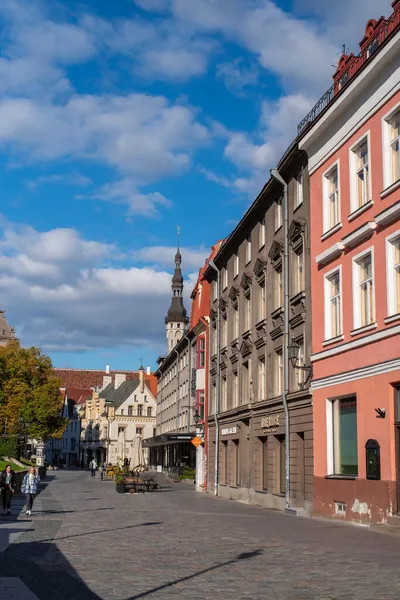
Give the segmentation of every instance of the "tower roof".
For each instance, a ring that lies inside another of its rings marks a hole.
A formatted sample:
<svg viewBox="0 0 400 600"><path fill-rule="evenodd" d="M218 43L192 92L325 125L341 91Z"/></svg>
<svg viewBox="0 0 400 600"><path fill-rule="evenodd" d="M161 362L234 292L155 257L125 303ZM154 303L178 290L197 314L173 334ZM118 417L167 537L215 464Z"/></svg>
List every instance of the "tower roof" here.
<svg viewBox="0 0 400 600"><path fill-rule="evenodd" d="M175 270L172 279L172 297L171 304L164 322L169 323L175 322L187 324L188 322L187 312L183 303L183 283L184 281L181 269L182 256L180 252L179 233L178 229L178 244L177 251L175 255Z"/></svg>
<svg viewBox="0 0 400 600"><path fill-rule="evenodd" d="M8 342L15 339L15 331L13 327L9 326L5 317L4 310L0 310L0 346L6 346Z"/></svg>

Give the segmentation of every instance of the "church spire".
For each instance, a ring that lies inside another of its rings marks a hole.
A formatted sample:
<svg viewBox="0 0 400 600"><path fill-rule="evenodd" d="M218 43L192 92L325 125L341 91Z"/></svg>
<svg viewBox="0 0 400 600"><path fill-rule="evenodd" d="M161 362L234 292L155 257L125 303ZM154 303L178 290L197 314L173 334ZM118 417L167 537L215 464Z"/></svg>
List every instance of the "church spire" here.
<svg viewBox="0 0 400 600"><path fill-rule="evenodd" d="M170 307L165 320L166 326L166 331L168 342L168 351L170 352L174 346L178 343L183 336L187 325L189 321L188 319L186 310L183 303L183 278L181 269L182 259L180 248L180 228L178 225L178 236L177 251L175 255L175 270L172 279L172 298Z"/></svg>

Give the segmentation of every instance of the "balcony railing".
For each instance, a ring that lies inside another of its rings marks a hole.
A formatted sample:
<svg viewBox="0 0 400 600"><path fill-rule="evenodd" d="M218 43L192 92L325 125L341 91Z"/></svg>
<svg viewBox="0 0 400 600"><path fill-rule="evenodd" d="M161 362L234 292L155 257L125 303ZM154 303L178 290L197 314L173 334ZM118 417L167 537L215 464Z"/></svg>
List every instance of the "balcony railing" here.
<svg viewBox="0 0 400 600"><path fill-rule="evenodd" d="M366 48L357 56L353 56L348 65L341 75L340 79L333 84L324 94L302 121L298 124L297 135L300 137L343 91L361 70L373 57L376 53L400 28L400 7L387 19L383 22L369 42Z"/></svg>

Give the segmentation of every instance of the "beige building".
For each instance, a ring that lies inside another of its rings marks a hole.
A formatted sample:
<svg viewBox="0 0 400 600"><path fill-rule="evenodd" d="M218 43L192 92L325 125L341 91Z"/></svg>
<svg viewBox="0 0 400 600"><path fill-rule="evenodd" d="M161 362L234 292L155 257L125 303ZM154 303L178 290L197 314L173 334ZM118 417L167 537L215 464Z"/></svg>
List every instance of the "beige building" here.
<svg viewBox="0 0 400 600"><path fill-rule="evenodd" d="M93 392L92 398L86 401L82 418L81 447L84 463L88 464L93 457L98 463L109 462L113 464L123 463L125 459L130 459L132 446L135 436L139 435L143 440L155 436L156 418L156 400L146 380L143 366L139 371L139 379L127 380L125 373L115 374L113 382L111 376L105 375L103 379L103 389ZM148 462L147 450L144 454L144 463Z"/></svg>
<svg viewBox="0 0 400 600"><path fill-rule="evenodd" d="M7 322L5 315L5 311L0 309L0 346L6 346L8 342L15 339L15 332L14 327L10 326Z"/></svg>

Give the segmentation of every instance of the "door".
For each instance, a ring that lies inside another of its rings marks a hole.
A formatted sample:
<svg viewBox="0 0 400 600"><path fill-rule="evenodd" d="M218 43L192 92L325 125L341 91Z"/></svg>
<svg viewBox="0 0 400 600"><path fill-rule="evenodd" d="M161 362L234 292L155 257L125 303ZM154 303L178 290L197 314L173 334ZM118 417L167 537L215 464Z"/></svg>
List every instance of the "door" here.
<svg viewBox="0 0 400 600"><path fill-rule="evenodd" d="M397 499L397 514L400 514L400 386L396 386L394 389L394 400L395 408L394 412L395 416L395 438L396 460L396 477Z"/></svg>

